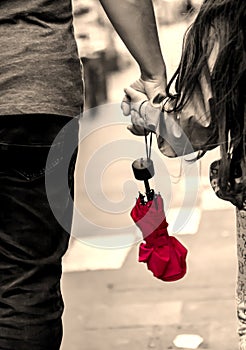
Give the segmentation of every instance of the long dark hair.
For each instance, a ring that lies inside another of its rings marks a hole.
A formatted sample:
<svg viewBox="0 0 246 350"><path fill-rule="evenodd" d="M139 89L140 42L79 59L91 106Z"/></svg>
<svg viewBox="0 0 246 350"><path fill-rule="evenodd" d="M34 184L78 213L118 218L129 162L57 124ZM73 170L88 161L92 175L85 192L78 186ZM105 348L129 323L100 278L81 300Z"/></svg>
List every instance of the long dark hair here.
<svg viewBox="0 0 246 350"><path fill-rule="evenodd" d="M245 115L245 72L246 58L245 54L246 40L245 30L246 20L246 0L205 0L202 5L197 16L185 34L183 45L182 58L179 66L176 72L172 78L167 88L167 94L172 97L171 87L175 81L175 88L178 97L177 100L176 110L181 110L186 103L192 93L205 65L207 65L208 59L213 49L214 37L218 44L218 53L211 74L211 81L213 98L215 107L214 114L215 122L218 128L220 148L221 148L221 161L219 175L221 189L226 191L231 178L240 177L246 182L245 147L245 130L246 126Z"/></svg>

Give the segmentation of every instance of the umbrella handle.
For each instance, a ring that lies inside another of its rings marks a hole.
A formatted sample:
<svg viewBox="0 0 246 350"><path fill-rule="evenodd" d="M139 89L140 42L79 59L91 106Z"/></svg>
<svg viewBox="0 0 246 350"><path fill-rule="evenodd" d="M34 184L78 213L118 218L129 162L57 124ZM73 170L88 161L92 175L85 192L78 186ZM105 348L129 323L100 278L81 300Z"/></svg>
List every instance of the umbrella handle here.
<svg viewBox="0 0 246 350"><path fill-rule="evenodd" d="M151 191L148 179L144 179L144 182L146 194L150 192Z"/></svg>
<svg viewBox="0 0 246 350"><path fill-rule="evenodd" d="M144 181L146 196L147 196L147 200L150 201L154 199L154 190L150 189L149 181L147 181L153 177L155 172L153 162L150 158L151 154L152 138L152 132L151 135L150 140L150 144L148 147L147 132L145 129L145 138L146 152L147 158L141 158L136 160L132 163L132 167L134 175L137 180ZM141 204L145 203L143 198L141 198Z"/></svg>
<svg viewBox="0 0 246 350"><path fill-rule="evenodd" d="M136 160L132 163L132 167L134 175L136 179L144 182L147 199L148 201L153 200L154 196L154 192L150 187L149 182L148 180L154 176L154 169L153 162L151 159L147 158L141 158Z"/></svg>
<svg viewBox="0 0 246 350"><path fill-rule="evenodd" d="M149 184L148 179L145 179L144 181L146 194L148 201L149 201L153 200L154 196L154 190L152 189L150 189L150 185Z"/></svg>

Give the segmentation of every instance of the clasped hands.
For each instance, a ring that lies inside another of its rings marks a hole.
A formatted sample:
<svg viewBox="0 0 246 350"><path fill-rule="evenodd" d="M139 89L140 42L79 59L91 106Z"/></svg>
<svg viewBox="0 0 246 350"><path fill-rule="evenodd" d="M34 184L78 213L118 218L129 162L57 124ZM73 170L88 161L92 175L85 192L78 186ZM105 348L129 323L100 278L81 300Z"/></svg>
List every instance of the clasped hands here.
<svg viewBox="0 0 246 350"><path fill-rule="evenodd" d="M131 116L131 122L132 124L127 127L134 135L143 136L149 131L156 132L159 123L161 110L160 106L162 101L165 99L165 90L166 80L162 79L144 80L141 78L136 81L129 87L124 89L125 95L122 101L121 108L125 116Z"/></svg>

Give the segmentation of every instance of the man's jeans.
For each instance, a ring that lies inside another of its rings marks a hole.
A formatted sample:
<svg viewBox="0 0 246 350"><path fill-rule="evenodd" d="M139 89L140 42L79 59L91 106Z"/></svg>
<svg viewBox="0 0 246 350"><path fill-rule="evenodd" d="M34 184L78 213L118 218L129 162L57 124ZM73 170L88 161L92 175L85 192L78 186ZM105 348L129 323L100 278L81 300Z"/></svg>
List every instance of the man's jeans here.
<svg viewBox="0 0 246 350"><path fill-rule="evenodd" d="M0 147L0 350L59 350L62 337L62 325L61 318L63 310L63 302L60 289L61 265L61 259L66 251L69 241L73 207L73 176L77 151L76 146L78 134L78 124L74 123L72 129L65 127L55 142L54 146L35 144L23 145L3 143ZM66 145L70 145L74 142L74 152L72 157L66 154ZM48 163L45 162L51 148L53 153ZM52 185L47 196L46 185L47 181ZM55 212L50 208L55 207Z"/></svg>

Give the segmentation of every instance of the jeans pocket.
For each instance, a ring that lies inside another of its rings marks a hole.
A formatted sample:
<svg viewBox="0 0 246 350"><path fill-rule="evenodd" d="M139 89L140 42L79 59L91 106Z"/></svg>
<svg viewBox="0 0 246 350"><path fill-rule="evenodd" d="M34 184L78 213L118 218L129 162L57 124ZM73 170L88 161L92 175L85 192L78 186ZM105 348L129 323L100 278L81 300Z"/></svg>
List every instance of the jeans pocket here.
<svg viewBox="0 0 246 350"><path fill-rule="evenodd" d="M45 168L41 167L43 168L30 170L19 169L17 168L13 169L15 173L19 175L24 179L31 182L35 180L37 180L43 178L45 174Z"/></svg>
<svg viewBox="0 0 246 350"><path fill-rule="evenodd" d="M2 150L0 152L1 157L0 170L11 170L23 180L31 182L36 180L41 179L45 176L56 172L56 174L63 171L65 175L69 177L68 182L72 181L72 174L70 180L70 174L73 173L76 156L75 157L78 140L78 128L79 126L77 120L73 123L69 123L62 128L56 138L53 144L48 146L32 145L8 145ZM69 171L72 167L73 171Z"/></svg>
<svg viewBox="0 0 246 350"><path fill-rule="evenodd" d="M10 157L9 162L9 168L21 179L30 182L40 179L44 178L46 170L46 163L50 148L48 147L39 147L21 147L9 153Z"/></svg>

